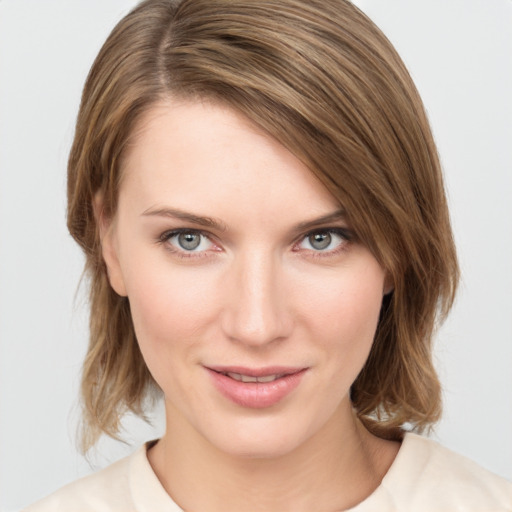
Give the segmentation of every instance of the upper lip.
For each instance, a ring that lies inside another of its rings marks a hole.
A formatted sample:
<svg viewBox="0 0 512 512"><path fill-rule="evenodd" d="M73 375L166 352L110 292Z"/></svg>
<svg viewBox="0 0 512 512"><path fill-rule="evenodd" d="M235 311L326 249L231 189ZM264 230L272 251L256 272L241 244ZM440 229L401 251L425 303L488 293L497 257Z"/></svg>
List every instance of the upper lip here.
<svg viewBox="0 0 512 512"><path fill-rule="evenodd" d="M288 375L300 372L307 368L303 367L277 366L270 366L257 368L253 368L240 366L207 366L206 368L219 373L234 373L254 377L263 377L273 375Z"/></svg>

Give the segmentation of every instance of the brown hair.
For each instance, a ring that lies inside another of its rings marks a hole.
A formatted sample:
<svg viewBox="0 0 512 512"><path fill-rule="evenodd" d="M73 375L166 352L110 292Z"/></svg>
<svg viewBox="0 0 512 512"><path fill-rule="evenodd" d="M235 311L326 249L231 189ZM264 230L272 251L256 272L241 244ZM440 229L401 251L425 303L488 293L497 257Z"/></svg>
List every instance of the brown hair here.
<svg viewBox="0 0 512 512"><path fill-rule="evenodd" d="M221 102L244 114L302 160L347 210L352 227L393 279L394 291L385 297L373 347L366 364L351 388L352 403L360 419L378 436L396 438L405 422L420 432L438 419L441 411L440 385L432 363L432 336L437 320L445 315L452 305L458 278L458 269L438 157L421 99L405 67L389 41L368 18L347 0L146 0L118 23L96 58L85 85L68 170L68 229L86 253L86 270L90 280L90 343L83 370L82 393L84 408L84 451L94 444L102 432L117 436L122 415L129 410L143 416L145 400L156 387L142 358L133 329L128 299L117 295L109 285L92 203L96 194L101 193L105 215L115 215L123 151L139 117L156 102L167 97L198 98Z"/></svg>

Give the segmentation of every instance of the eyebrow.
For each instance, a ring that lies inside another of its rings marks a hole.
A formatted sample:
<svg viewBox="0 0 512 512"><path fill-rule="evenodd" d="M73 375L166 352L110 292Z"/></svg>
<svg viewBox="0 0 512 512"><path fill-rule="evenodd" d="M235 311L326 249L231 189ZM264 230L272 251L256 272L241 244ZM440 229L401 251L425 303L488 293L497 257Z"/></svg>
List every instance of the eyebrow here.
<svg viewBox="0 0 512 512"><path fill-rule="evenodd" d="M165 207L163 208L150 208L144 211L141 215L144 216L156 216L173 218L183 220L195 224L215 229L219 231L226 231L227 229L226 225L221 220L206 216L200 216L183 210Z"/></svg>
<svg viewBox="0 0 512 512"><path fill-rule="evenodd" d="M152 207L144 211L141 215L146 216L168 217L183 220L195 224L218 230L223 232L227 230L226 224L219 220L211 217L198 215L179 209L166 207L156 208ZM328 223L342 220L346 220L347 215L345 209L338 209L338 210L317 218L299 223L292 230L298 232L307 231L319 226L324 225Z"/></svg>
<svg viewBox="0 0 512 512"><path fill-rule="evenodd" d="M341 221L347 219L346 211L342 208L341 208L333 212L312 220L299 223L295 226L294 231L298 232L311 230L316 227L322 226L331 222Z"/></svg>

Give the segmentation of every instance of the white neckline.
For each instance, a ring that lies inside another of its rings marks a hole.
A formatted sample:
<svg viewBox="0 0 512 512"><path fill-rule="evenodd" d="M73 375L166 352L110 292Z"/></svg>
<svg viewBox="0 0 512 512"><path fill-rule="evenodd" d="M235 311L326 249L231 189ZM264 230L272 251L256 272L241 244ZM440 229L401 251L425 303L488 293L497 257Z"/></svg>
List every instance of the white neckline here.
<svg viewBox="0 0 512 512"><path fill-rule="evenodd" d="M386 512L394 510L393 489L399 484L402 489L404 473L403 468L407 468L408 472L416 468L421 471L422 464L421 459L428 457L428 449L426 444L424 450L418 450L422 443L417 441L425 439L418 435L411 433L406 433L396 456L380 484L370 495L357 505L346 512L363 512L376 510L377 505L379 512ZM147 449L157 441L152 441L143 445L131 457L129 469L130 488L132 493L132 498L137 512L183 512L164 488L150 464L147 455ZM409 475L410 480L415 480L415 474ZM410 449L413 444L416 448ZM412 456L414 461L410 460Z"/></svg>

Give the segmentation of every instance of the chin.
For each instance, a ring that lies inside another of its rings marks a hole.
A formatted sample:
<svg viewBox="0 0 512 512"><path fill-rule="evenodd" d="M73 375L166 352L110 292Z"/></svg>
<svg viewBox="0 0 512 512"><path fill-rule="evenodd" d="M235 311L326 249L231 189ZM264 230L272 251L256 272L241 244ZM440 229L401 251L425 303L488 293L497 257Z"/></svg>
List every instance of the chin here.
<svg viewBox="0 0 512 512"><path fill-rule="evenodd" d="M282 439L283 435L281 433L281 438L273 438L270 442L260 439L232 439L226 440L226 443L220 443L216 446L222 451L228 455L236 458L247 459L274 459L286 456L294 451L301 443L295 443L288 439Z"/></svg>
<svg viewBox="0 0 512 512"><path fill-rule="evenodd" d="M258 421L239 421L227 428L222 424L215 432L211 430L208 434L207 441L223 453L233 457L248 459L273 459L285 456L293 452L309 439L311 435L307 425L299 425L292 420L284 421L273 421L268 418L258 418ZM289 425L294 425L293 429Z"/></svg>

